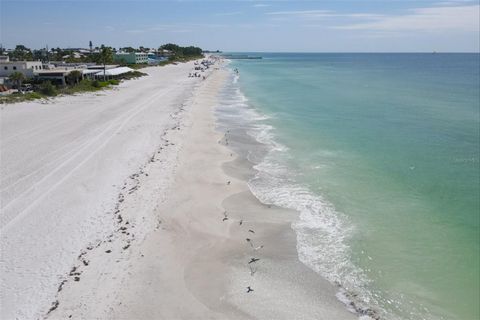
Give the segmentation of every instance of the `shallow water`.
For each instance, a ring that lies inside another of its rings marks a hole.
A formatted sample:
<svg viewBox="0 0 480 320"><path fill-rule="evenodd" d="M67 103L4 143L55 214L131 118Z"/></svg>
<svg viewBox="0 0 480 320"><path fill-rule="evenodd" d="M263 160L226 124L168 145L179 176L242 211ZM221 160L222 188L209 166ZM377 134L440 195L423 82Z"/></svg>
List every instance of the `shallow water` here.
<svg viewBox="0 0 480 320"><path fill-rule="evenodd" d="M359 310L371 308L390 319L479 319L479 311L479 135L480 102L479 91L479 54L264 54L264 59L233 61L229 67L240 69L240 78L232 74L230 85L225 88L222 102L229 111L222 114L265 145L249 152L248 156L259 172L250 182L251 189L261 201L299 210L299 219L293 226L297 234L299 257L307 265L334 283L342 284L349 298L354 300Z"/></svg>

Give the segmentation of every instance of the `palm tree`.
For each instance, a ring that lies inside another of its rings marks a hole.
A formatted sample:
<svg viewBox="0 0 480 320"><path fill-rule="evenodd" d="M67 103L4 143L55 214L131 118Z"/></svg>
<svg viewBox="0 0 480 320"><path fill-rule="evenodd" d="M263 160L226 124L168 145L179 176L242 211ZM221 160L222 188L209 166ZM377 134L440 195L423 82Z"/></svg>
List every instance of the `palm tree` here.
<svg viewBox="0 0 480 320"><path fill-rule="evenodd" d="M113 53L110 47L105 47L103 44L101 47L100 56L100 60L104 67L104 81L106 80L106 76L105 74L106 68L106 64L112 62L113 60Z"/></svg>
<svg viewBox="0 0 480 320"><path fill-rule="evenodd" d="M82 77L82 72L81 72L78 70L72 70L68 75L69 82L74 84L78 84L80 78L81 79Z"/></svg>
<svg viewBox="0 0 480 320"><path fill-rule="evenodd" d="M13 72L9 77L10 81L17 85L17 89L20 89L21 86L23 81L26 79L24 75L22 73L18 72Z"/></svg>

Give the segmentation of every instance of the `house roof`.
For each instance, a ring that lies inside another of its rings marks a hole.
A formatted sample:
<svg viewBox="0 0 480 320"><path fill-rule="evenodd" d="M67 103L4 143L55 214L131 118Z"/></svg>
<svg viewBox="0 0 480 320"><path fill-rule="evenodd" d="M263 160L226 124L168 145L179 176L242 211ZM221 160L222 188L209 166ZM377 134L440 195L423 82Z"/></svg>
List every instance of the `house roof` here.
<svg viewBox="0 0 480 320"><path fill-rule="evenodd" d="M86 69L82 70L82 72L84 75L87 74L94 74L99 72L98 69Z"/></svg>
<svg viewBox="0 0 480 320"><path fill-rule="evenodd" d="M119 67L117 68L116 68L105 70L105 75L108 76L114 76L130 72L135 70L128 67ZM100 71L95 74L100 75L104 75L103 70Z"/></svg>

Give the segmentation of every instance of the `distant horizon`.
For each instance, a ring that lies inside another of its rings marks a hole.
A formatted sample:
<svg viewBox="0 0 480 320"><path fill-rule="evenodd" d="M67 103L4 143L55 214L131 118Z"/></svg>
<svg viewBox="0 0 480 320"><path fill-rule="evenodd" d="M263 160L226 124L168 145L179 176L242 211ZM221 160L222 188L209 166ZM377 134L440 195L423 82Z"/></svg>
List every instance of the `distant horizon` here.
<svg viewBox="0 0 480 320"><path fill-rule="evenodd" d="M329 54L434 54L480 54L480 51L430 51L402 51L404 52L398 51L397 52L391 51L376 51L378 52L370 51L320 51L315 52L313 51L225 51L219 50L223 53L294 53L317 54L324 54L322 53ZM206 50L209 51L214 52L214 50Z"/></svg>
<svg viewBox="0 0 480 320"><path fill-rule="evenodd" d="M440 54L480 54L480 51L438 51L434 50L430 51L257 51L233 50L211 49L203 48L199 47L204 51L212 53L218 51L222 53L240 53L244 54L253 53L290 53L313 54L385 54L433 54L431 53ZM103 45L117 49L118 48L133 47L131 48L138 49L139 47L143 47L151 49L158 49L162 44L154 47L150 47L141 45L137 46L112 46L104 44L94 46L95 49ZM84 49L89 50L88 46L73 46L67 47L49 46L48 49L50 50L58 48L65 50L78 49ZM46 48L44 47L30 47L21 43L15 45L11 47L4 47L0 42L0 47L6 50L14 50L16 45L23 45L27 48L31 50L41 50ZM189 44L182 44L185 46L189 46Z"/></svg>

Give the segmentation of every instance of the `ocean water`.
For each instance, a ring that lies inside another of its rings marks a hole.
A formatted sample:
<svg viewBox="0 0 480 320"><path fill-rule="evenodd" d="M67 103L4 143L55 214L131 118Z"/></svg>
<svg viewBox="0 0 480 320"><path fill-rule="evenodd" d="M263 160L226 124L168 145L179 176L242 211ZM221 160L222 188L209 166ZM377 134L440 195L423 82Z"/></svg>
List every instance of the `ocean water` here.
<svg viewBox="0 0 480 320"><path fill-rule="evenodd" d="M479 274L480 122L480 54L262 54L263 60L233 60L228 67L239 69L239 76L232 72L231 81L225 89L223 103L229 105L233 117L244 122L244 131L265 145L263 152L249 154L257 173L249 182L251 190L261 201L299 210L299 218L291 225L297 235L299 260L339 287L338 297L362 314L380 315L382 319L479 319Z"/></svg>

